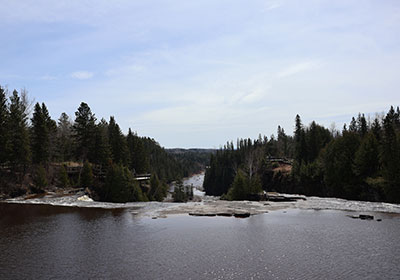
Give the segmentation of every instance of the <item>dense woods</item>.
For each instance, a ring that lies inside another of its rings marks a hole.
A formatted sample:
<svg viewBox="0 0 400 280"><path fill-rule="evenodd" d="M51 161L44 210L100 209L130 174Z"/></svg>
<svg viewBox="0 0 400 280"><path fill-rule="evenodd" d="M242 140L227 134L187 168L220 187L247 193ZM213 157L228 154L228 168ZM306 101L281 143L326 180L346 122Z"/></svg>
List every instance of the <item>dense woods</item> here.
<svg viewBox="0 0 400 280"><path fill-rule="evenodd" d="M300 116L296 115L294 135L289 137L280 126L278 129L278 136L269 138L260 136L258 140L244 139L239 139L235 148L233 143L228 143L211 158L209 167L206 172L204 187L207 193L213 195L222 195L228 199L258 199L261 190L303 194L307 195L328 196L360 200L400 202L400 111L392 106L386 115L370 120L363 114L353 117L349 125L345 125L341 131L330 130L313 122L307 126L303 125Z"/></svg>
<svg viewBox="0 0 400 280"><path fill-rule="evenodd" d="M41 103L31 104L25 90L19 93L15 90L10 94L7 89L0 87L0 192L10 196L14 196L29 192L40 192L50 185L61 187L78 187L87 188L98 200L121 202L132 201L161 200L166 195L167 183L190 174L192 167L188 165L184 165L172 156L153 139L139 136L129 128L127 135L123 134L118 124L112 115L107 122L104 118L98 120L87 103L82 102L75 113L75 118L71 119L66 113L62 113L57 122L52 119L45 104ZM147 186L140 186L133 176L148 173L152 174L151 181ZM66 170L76 168L79 172L75 176Z"/></svg>

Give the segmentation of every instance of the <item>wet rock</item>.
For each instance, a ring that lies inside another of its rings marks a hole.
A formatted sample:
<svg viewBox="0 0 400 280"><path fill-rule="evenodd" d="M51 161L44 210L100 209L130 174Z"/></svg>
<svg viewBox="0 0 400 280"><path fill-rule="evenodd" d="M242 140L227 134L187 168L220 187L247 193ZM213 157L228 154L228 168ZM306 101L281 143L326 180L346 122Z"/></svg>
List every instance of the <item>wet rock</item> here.
<svg viewBox="0 0 400 280"><path fill-rule="evenodd" d="M306 200L306 198L301 196L287 196L275 194L272 195L270 194L265 198L269 201L276 202L295 202L298 200Z"/></svg>
<svg viewBox="0 0 400 280"><path fill-rule="evenodd" d="M190 216L202 216L213 217L217 215L213 213L212 213L189 213Z"/></svg>
<svg viewBox="0 0 400 280"><path fill-rule="evenodd" d="M360 215L356 216L358 215L346 215L349 217L354 219L369 220L373 220L374 218L375 217L371 215L361 214Z"/></svg>
<svg viewBox="0 0 400 280"><path fill-rule="evenodd" d="M362 214L360 214L359 217L360 219L365 220L373 220L374 218L374 216Z"/></svg>
<svg viewBox="0 0 400 280"><path fill-rule="evenodd" d="M219 216L230 217L232 217L233 214L231 213L218 213L215 215Z"/></svg>
<svg viewBox="0 0 400 280"><path fill-rule="evenodd" d="M250 217L250 213L246 212L247 213L235 213L232 215L236 218L246 218Z"/></svg>

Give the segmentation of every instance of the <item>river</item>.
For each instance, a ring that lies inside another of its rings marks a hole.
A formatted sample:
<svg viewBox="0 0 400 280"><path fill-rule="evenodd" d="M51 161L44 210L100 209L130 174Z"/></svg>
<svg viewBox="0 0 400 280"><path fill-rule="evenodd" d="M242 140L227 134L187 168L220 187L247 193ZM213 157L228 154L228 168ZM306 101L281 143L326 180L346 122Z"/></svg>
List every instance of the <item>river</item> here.
<svg viewBox="0 0 400 280"><path fill-rule="evenodd" d="M310 198L309 205L320 205L314 209L300 207L274 208L266 213L243 219L228 217L193 217L186 214L169 214L167 218L154 217L154 209L168 209L179 205L170 203L130 204L118 207L88 202L89 207L83 207L84 201L79 201L79 207L49 205L45 203L0 203L0 279L400 279L400 216L397 212L397 205L350 202L342 200ZM374 216L374 220L353 219L347 216L366 212L336 210L353 205ZM336 209L319 209L328 200Z"/></svg>

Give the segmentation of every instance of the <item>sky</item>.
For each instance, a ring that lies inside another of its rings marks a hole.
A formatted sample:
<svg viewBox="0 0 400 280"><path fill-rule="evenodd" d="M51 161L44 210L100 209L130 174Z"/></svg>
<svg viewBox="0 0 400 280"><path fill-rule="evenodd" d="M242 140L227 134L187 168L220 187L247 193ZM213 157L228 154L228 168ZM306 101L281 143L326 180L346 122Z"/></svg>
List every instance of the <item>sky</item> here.
<svg viewBox="0 0 400 280"><path fill-rule="evenodd" d="M137 1L133 0L36 0L0 1L1 12L0 21L0 85L11 90L25 88L32 99L46 104L54 120L64 111L74 120L74 113L82 101L87 103L98 119L114 116L124 133L130 128L142 136L149 136L165 147L182 147L217 148L229 141L236 142L237 138L257 138L260 133L269 136L276 133L278 124L289 134L293 133L295 116L299 113L305 126L314 120L323 125L340 129L360 112L374 117L376 113L387 112L391 105L400 106L400 1L340 0L204 0L200 1L160 0Z"/></svg>

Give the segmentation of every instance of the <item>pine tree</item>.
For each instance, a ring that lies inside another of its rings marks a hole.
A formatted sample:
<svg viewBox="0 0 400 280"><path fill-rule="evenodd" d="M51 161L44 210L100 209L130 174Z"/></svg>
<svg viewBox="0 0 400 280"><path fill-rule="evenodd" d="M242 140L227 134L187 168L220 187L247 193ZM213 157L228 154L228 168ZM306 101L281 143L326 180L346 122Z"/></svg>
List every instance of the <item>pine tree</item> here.
<svg viewBox="0 0 400 280"><path fill-rule="evenodd" d="M39 103L35 104L33 116L31 120L32 125L31 142L32 158L32 162L36 164L44 164L48 162L49 156L49 130L45 114L42 110L42 108Z"/></svg>
<svg viewBox="0 0 400 280"><path fill-rule="evenodd" d="M109 144L108 135L108 124L103 118L97 126L96 124L95 131L95 143L91 158L92 158L94 163L100 164L103 165L107 165L111 159L112 158L111 153L111 149Z"/></svg>
<svg viewBox="0 0 400 280"><path fill-rule="evenodd" d="M10 99L9 119L8 126L10 138L10 152L9 157L10 161L15 167L18 165L22 165L25 169L30 160L29 137L28 135L26 107L19 97L18 93L15 89Z"/></svg>
<svg viewBox="0 0 400 280"><path fill-rule="evenodd" d="M126 202L135 201L147 201L145 194L143 194L138 184L134 179L129 169L121 165L117 164L111 164L107 173L105 183L100 190L100 196L103 201L116 202L122 203Z"/></svg>
<svg viewBox="0 0 400 280"><path fill-rule="evenodd" d="M142 139L136 135L135 136L132 132L130 128L127 137L127 142L130 159L130 165L131 169L135 171L138 174L144 173L148 171L149 169L149 162Z"/></svg>
<svg viewBox="0 0 400 280"><path fill-rule="evenodd" d="M248 195L250 191L246 176L244 172L240 170L238 170L231 187L228 192L228 195L227 195L230 200L243 200L248 199Z"/></svg>
<svg viewBox="0 0 400 280"><path fill-rule="evenodd" d="M91 164L87 161L86 160L81 171L80 178L80 186L83 188L89 188L93 186L93 176Z"/></svg>
<svg viewBox="0 0 400 280"><path fill-rule="evenodd" d="M0 164L4 164L8 161L9 145L9 131L7 126L8 122L9 110L8 110L6 94L5 90L0 86Z"/></svg>
<svg viewBox="0 0 400 280"><path fill-rule="evenodd" d="M128 163L128 150L126 140L120 129L119 125L116 123L114 117L111 116L110 119L108 127L108 131L110 147L111 147L112 155L114 162L118 163L122 163L123 165L127 165Z"/></svg>
<svg viewBox="0 0 400 280"><path fill-rule="evenodd" d="M33 180L35 188L34 191L38 193L42 193L47 186L48 184L47 178L46 171L42 165L39 165L36 169L36 171L34 175Z"/></svg>
<svg viewBox="0 0 400 280"><path fill-rule="evenodd" d="M296 115L295 122L295 130L294 134L295 146L295 161L296 159L299 164L303 161L307 161L307 147L306 143L305 134L301 120L299 115Z"/></svg>
<svg viewBox="0 0 400 280"><path fill-rule="evenodd" d="M58 159L62 161L62 162L71 160L73 156L73 141L71 137L72 135L72 124L68 115L64 112L60 115L60 116L58 120L57 133L57 155Z"/></svg>
<svg viewBox="0 0 400 280"><path fill-rule="evenodd" d="M64 165L61 165L58 176L59 186L59 187L64 188L68 187L70 184L69 178L65 167Z"/></svg>
<svg viewBox="0 0 400 280"><path fill-rule="evenodd" d="M48 144L49 142L48 152L49 160L50 160L54 161L57 157L57 148L58 150L57 143L57 122L50 117L49 112L45 104L43 102L42 105L42 112L45 122L48 133Z"/></svg>
<svg viewBox="0 0 400 280"><path fill-rule="evenodd" d="M74 136L76 144L76 151L75 151L77 159L92 160L89 156L89 151L93 150L95 139L94 140L95 130L95 125L96 119L90 108L86 103L82 102L80 106L76 112L75 111L76 118L73 126Z"/></svg>
<svg viewBox="0 0 400 280"><path fill-rule="evenodd" d="M378 142L380 142L381 138L381 125L378 119L379 118L375 118L375 119L371 126L371 130Z"/></svg>
<svg viewBox="0 0 400 280"><path fill-rule="evenodd" d="M379 144L375 137L373 133L370 133L365 136L360 145L355 155L354 164L354 173L362 179L369 177L373 177L377 174L379 167Z"/></svg>
<svg viewBox="0 0 400 280"><path fill-rule="evenodd" d="M384 136L382 142L383 142L382 149L382 172L386 182L386 193L388 201L396 202L400 202L400 138L396 134L395 128L396 116L393 107L391 107L384 120L383 125Z"/></svg>
<svg viewBox="0 0 400 280"><path fill-rule="evenodd" d="M352 132L357 132L358 130L357 122L355 118L353 116L349 126L349 131Z"/></svg>
<svg viewBox="0 0 400 280"><path fill-rule="evenodd" d="M366 118L365 118L364 114L359 114L357 122L358 122L359 132L362 138L363 137L367 134L368 131Z"/></svg>

